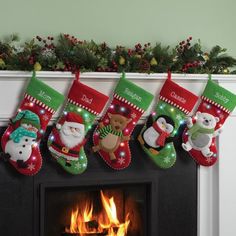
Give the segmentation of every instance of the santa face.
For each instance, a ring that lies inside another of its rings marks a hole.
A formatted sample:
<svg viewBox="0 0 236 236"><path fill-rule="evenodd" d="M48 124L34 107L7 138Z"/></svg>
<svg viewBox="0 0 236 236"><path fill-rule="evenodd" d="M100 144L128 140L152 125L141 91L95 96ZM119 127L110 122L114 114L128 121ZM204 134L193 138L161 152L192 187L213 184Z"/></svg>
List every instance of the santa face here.
<svg viewBox="0 0 236 236"><path fill-rule="evenodd" d="M69 122L65 121L61 128L60 133L60 137L62 141L65 145L66 147L71 148L75 147L83 141L85 134L85 130L84 125L79 123L73 122Z"/></svg>

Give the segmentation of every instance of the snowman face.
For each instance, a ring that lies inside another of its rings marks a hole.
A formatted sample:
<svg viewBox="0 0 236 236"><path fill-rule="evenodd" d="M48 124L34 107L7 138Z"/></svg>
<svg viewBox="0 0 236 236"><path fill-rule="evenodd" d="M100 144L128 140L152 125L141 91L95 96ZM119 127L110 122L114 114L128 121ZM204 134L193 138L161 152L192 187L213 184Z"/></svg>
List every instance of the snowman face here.
<svg viewBox="0 0 236 236"><path fill-rule="evenodd" d="M169 125L163 117L161 117L156 121L159 127L165 132L169 134L172 133L172 132L174 128L170 123Z"/></svg>
<svg viewBox="0 0 236 236"><path fill-rule="evenodd" d="M38 129L30 124L24 123L22 123L21 126L26 129L33 132L37 133Z"/></svg>

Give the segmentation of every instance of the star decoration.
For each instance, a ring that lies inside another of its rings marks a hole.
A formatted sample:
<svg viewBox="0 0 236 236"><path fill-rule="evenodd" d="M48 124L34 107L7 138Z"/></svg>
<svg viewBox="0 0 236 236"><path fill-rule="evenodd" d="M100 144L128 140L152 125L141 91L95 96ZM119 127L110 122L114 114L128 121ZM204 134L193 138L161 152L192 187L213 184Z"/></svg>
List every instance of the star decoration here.
<svg viewBox="0 0 236 236"><path fill-rule="evenodd" d="M28 169L31 171L33 171L35 168L35 164L31 163L30 163L27 168Z"/></svg>
<svg viewBox="0 0 236 236"><path fill-rule="evenodd" d="M118 163L121 165L125 163L125 159L123 158L118 158Z"/></svg>
<svg viewBox="0 0 236 236"><path fill-rule="evenodd" d="M131 116L132 119L134 119L138 116L134 113L132 113Z"/></svg>
<svg viewBox="0 0 236 236"><path fill-rule="evenodd" d="M210 163L212 162L212 157L207 157L206 160L209 164Z"/></svg>
<svg viewBox="0 0 236 236"><path fill-rule="evenodd" d="M170 161L170 157L165 157L164 159L164 163L168 164Z"/></svg>

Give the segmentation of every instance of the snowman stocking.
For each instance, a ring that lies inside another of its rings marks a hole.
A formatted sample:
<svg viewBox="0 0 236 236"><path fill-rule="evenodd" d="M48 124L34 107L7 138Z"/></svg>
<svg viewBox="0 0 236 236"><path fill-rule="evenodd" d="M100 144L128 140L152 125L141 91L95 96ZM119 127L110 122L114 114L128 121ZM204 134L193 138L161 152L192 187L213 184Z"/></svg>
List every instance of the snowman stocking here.
<svg viewBox="0 0 236 236"><path fill-rule="evenodd" d="M199 106L195 116L187 119L187 127L183 134L183 142L182 146L184 150L188 151L194 160L199 164L205 166L212 166L217 160L217 151L215 139L220 134L222 126L229 115L231 111L232 112L236 105L236 95L225 89L209 79L202 96L202 100Z"/></svg>
<svg viewBox="0 0 236 236"><path fill-rule="evenodd" d="M49 137L48 142L48 146L52 156L56 159L57 163L61 165L64 170L72 174L81 174L86 170L87 166L87 158L83 146L85 143L85 136L87 132L91 127L96 117L103 109L109 97L79 82L79 74L76 74L76 80L74 80L73 84L69 92L67 104L63 112L56 125L53 129Z"/></svg>
<svg viewBox="0 0 236 236"><path fill-rule="evenodd" d="M173 138L177 133L179 127L184 120L186 115L187 114L192 111L193 108L197 101L198 97L189 91L180 86L172 81L171 82L170 74L169 72L168 78L165 82L160 92L159 101L154 112L150 115L139 136L138 135L138 140L146 154L152 159L157 166L164 169L169 168L175 164L176 158L176 154L175 149L173 143Z"/></svg>
<svg viewBox="0 0 236 236"><path fill-rule="evenodd" d="M110 167L114 169L119 170L126 168L130 164L131 160L131 155L129 146L128 142L131 134L136 124L140 117L149 106L153 98L153 95L129 81L125 79L124 73L121 78L116 87L115 91L113 95L113 99L105 115L104 115L94 133L93 138L94 143L93 150L94 152L98 152L103 159Z"/></svg>
<svg viewBox="0 0 236 236"><path fill-rule="evenodd" d="M41 81L36 78L34 73L25 93L24 98L15 117L10 120L10 123L1 140L2 148L4 152L3 157L11 163L19 173L26 175L34 175L40 170L42 163L42 159L38 145L39 142L43 134L52 115L53 115L64 100L64 96L60 94L56 91Z"/></svg>

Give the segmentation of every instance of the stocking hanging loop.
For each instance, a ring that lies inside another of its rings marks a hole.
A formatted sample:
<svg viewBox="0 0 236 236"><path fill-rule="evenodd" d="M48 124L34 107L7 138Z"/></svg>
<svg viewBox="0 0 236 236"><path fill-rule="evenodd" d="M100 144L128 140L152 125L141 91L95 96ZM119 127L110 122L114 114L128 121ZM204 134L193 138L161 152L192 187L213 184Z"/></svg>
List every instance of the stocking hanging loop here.
<svg viewBox="0 0 236 236"><path fill-rule="evenodd" d="M170 80L171 80L171 72L172 71L168 70L167 75L167 79Z"/></svg>
<svg viewBox="0 0 236 236"><path fill-rule="evenodd" d="M76 81L78 81L79 83L80 77L80 70L77 70L75 73L75 77Z"/></svg>

